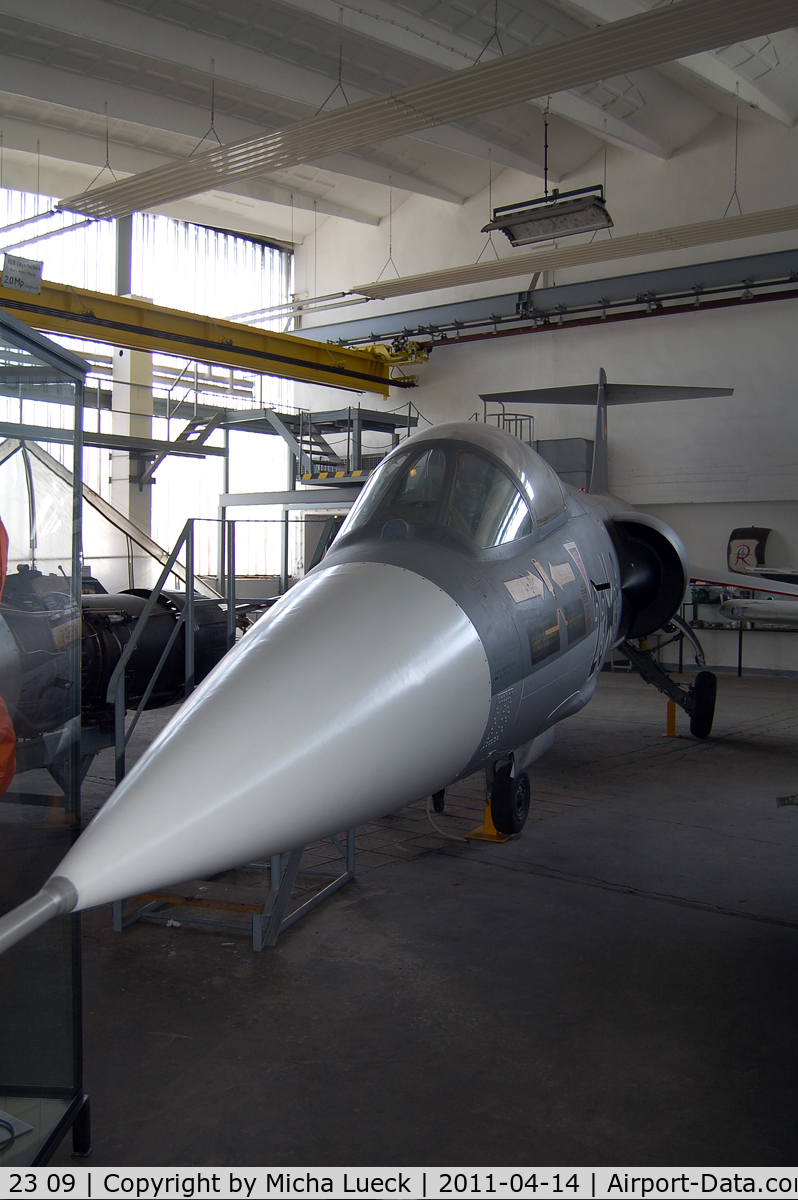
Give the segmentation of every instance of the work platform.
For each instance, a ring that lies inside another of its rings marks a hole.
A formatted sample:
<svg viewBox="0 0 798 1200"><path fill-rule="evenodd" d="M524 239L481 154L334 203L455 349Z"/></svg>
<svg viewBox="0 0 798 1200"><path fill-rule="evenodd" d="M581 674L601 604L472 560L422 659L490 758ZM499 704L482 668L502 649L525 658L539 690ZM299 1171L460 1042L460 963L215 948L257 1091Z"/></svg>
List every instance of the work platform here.
<svg viewBox="0 0 798 1200"><path fill-rule="evenodd" d="M409 404L399 412L388 413L352 406L334 410L281 412L274 409L264 409L253 412L228 411L222 423L227 429L280 435L286 442L295 460L295 481L305 483L311 482L327 485L362 484L387 453L399 443L401 434L408 435L418 426L418 412ZM366 447L363 440L364 432L390 438L389 443L379 447Z"/></svg>
<svg viewBox="0 0 798 1200"><path fill-rule="evenodd" d="M387 453L418 426L418 413L412 404L392 414L355 406L319 412L298 409L282 411L274 408L241 409L153 396L152 415L184 425L179 434L170 440L84 430L83 444L128 453L137 465L134 477L141 486L154 482L155 471L167 456L190 457L228 457L229 431L281 436L293 456L295 483L327 485L362 485ZM73 430L0 421L0 438L42 441L46 443L70 442ZM112 390L97 388L87 393L83 407L112 412ZM381 435L390 440L379 446L364 446L363 433ZM208 439L218 431L224 435L224 445L213 443ZM60 398L43 390L40 399L54 401ZM0 394L14 394L0 383Z"/></svg>

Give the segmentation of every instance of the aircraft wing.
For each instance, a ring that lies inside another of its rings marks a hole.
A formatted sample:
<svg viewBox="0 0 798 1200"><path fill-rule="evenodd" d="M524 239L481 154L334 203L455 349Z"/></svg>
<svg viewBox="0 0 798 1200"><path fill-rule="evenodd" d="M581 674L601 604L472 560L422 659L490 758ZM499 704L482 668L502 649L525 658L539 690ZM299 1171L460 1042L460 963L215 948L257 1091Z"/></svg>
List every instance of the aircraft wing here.
<svg viewBox="0 0 798 1200"><path fill-rule="evenodd" d="M765 579L758 575L735 573L724 570L706 569L702 567L693 567L691 571L691 583L728 589L735 589L758 593L763 597L768 596L798 599L798 585Z"/></svg>

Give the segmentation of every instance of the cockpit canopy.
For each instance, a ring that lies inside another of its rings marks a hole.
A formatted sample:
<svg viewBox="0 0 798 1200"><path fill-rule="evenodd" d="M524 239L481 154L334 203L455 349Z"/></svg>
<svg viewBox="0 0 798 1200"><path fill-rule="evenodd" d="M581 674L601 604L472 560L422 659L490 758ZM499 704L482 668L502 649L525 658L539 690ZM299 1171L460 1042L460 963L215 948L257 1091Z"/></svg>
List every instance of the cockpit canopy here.
<svg viewBox="0 0 798 1200"><path fill-rule="evenodd" d="M545 524L564 511L565 499L558 478L545 462L530 451L530 468L518 482L506 470L476 448L446 440L424 441L390 457L375 474L340 531L341 538L366 525L374 525L391 534L390 522L398 534L418 526L439 525L463 535L483 550L513 542L534 533L535 525Z"/></svg>

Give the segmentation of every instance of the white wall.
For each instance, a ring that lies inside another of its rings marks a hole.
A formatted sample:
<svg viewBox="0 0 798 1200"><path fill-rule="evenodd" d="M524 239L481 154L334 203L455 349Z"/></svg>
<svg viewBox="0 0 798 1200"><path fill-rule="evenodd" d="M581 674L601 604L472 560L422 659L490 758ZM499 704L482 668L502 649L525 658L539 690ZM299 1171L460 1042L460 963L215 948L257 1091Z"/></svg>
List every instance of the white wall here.
<svg viewBox="0 0 798 1200"><path fill-rule="evenodd" d="M610 484L618 495L663 517L682 535L694 560L718 568L724 564L727 536L734 525L764 524L773 528L768 561L798 567L798 485L796 301L788 300L723 310L550 331L435 348L429 363L416 368L422 386L413 392L394 392L387 402L365 395L360 402L371 408L396 408L411 398L430 421L467 418L480 407L479 393L593 381L603 365L611 381L734 387L733 397L622 407L610 412ZM733 188L734 122L722 119L667 162L611 147L607 156L608 206L614 218L616 236L723 216ZM393 214L393 260L402 275L475 261L486 240L478 231L488 218L487 190L461 207L413 196ZM741 117L738 192L745 213L794 203L798 178L798 129L785 129L745 109ZM319 226L316 258L319 292L334 292L376 278L388 255L387 221L374 230L331 218ZM798 233L733 242L557 273L556 284L796 247ZM415 296L381 306L374 303L341 311L340 320L528 288L524 277L491 285ZM536 407L536 438L592 436L593 417L589 409ZM746 665L770 669L798 670L798 639L783 636L777 654L746 645ZM541 191L530 178L506 169L493 180L493 205L532 197ZM318 408L350 403L344 392L298 389L297 403ZM602 180L603 156L561 187L583 186ZM313 248L312 241L299 254L298 279ZM515 253L503 239L497 245L502 258Z"/></svg>

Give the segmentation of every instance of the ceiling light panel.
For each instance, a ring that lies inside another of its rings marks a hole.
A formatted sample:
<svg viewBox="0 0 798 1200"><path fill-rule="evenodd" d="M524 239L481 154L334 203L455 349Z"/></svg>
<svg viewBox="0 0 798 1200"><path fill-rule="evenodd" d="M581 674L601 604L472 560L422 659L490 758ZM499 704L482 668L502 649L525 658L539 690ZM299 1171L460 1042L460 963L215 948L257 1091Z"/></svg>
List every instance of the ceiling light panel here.
<svg viewBox="0 0 798 1200"><path fill-rule="evenodd" d="M494 209L492 221L482 228L483 233L501 231L515 247L554 239L558 237L610 228L614 225L604 202L603 188L599 186L560 194L556 188L550 196L520 204L509 205Z"/></svg>

